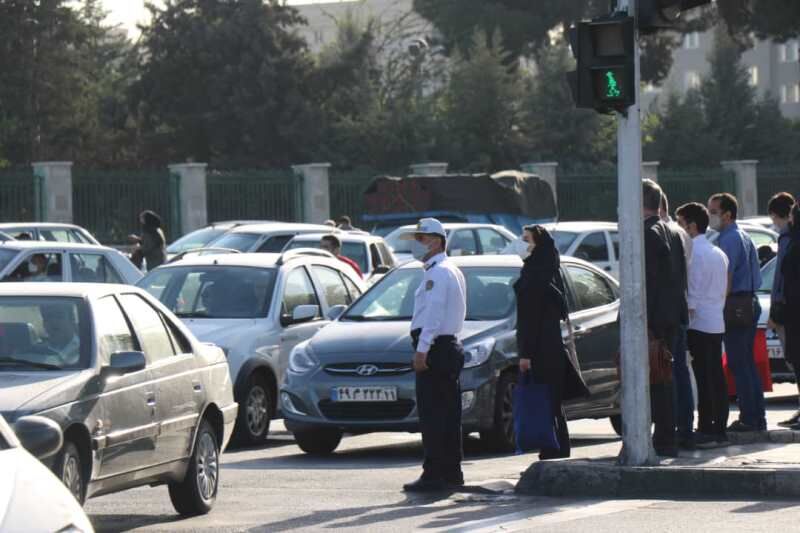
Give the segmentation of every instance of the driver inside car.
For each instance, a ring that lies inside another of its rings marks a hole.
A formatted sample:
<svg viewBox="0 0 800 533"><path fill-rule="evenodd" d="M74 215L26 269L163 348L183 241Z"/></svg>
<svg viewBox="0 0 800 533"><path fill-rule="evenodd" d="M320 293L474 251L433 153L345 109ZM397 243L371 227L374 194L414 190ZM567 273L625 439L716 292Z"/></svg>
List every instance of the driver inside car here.
<svg viewBox="0 0 800 533"><path fill-rule="evenodd" d="M41 312L46 338L37 346L38 350L45 354L43 362L63 367L73 366L79 362L80 356L80 341L77 324L73 313L72 306L61 304L51 304L42 306Z"/></svg>

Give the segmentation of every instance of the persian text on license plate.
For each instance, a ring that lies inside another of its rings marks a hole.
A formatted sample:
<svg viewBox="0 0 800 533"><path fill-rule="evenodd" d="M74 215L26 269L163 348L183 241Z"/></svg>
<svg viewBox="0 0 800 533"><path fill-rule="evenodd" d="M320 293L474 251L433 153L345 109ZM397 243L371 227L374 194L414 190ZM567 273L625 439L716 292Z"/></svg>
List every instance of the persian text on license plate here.
<svg viewBox="0 0 800 533"><path fill-rule="evenodd" d="M397 401L397 387L346 387L334 387L331 392L331 400L337 402L392 402Z"/></svg>

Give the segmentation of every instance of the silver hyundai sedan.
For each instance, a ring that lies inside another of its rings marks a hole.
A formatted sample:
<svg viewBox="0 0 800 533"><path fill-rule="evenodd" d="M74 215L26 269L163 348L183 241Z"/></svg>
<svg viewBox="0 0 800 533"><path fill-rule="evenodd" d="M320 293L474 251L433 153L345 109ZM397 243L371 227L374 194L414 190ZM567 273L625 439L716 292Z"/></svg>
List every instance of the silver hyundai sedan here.
<svg viewBox="0 0 800 533"><path fill-rule="evenodd" d="M336 321L293 349L281 395L281 404L287 428L292 431L299 446L307 453L326 454L334 451L345 433L355 434L379 431L419 431L415 397L415 378L411 363L413 352L409 332L415 291L423 275L421 263L412 261L389 273L358 300ZM513 285L523 263L516 256L474 256L451 258L464 274L467 285L467 320L459 336L465 347L466 359L461 378L464 431L477 432L495 450L508 451L514 448L512 397L517 375L516 309ZM611 417L616 430L620 427L618 400L619 387L614 358L619 346L617 319L619 306L617 282L595 266L577 259L563 258L561 268L567 290L571 317L576 333L576 347L583 375L592 394L589 399L566 404L569 418L592 418Z"/></svg>

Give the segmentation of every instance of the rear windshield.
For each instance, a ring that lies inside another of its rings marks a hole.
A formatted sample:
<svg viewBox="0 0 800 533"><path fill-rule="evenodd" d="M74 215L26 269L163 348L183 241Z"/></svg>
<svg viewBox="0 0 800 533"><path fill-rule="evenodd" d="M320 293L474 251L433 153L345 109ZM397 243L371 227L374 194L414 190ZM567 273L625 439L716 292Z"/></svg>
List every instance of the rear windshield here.
<svg viewBox="0 0 800 533"><path fill-rule="evenodd" d="M166 267L155 270L136 284L148 292L181 318L216 318L221 319L265 317L268 313L276 277L276 270L268 268L205 266Z"/></svg>
<svg viewBox="0 0 800 533"><path fill-rule="evenodd" d="M260 234L252 233L228 233L211 242L210 245L214 247L234 249L243 252L247 252L251 250L259 240L261 236Z"/></svg>
<svg viewBox="0 0 800 533"><path fill-rule="evenodd" d="M198 248L208 245L210 242L224 234L227 230L223 229L210 227L194 231L182 237L174 242L167 248L167 252L171 254L178 254L188 250L192 250Z"/></svg>
<svg viewBox="0 0 800 533"><path fill-rule="evenodd" d="M91 350L90 327L86 303L79 298L51 297L38 296L34 297L0 296L0 372L15 371L42 371L65 370L86 368L90 361Z"/></svg>
<svg viewBox="0 0 800 533"><path fill-rule="evenodd" d="M555 242L556 246L561 254L565 254L577 237L578 235L577 233L562 231L555 231L551 233Z"/></svg>
<svg viewBox="0 0 800 533"><path fill-rule="evenodd" d="M368 272L369 270L366 248L364 243L350 242L348 243L343 243L341 254L357 263L362 272ZM286 249L309 248L320 248L320 240L299 240L295 239L287 245Z"/></svg>

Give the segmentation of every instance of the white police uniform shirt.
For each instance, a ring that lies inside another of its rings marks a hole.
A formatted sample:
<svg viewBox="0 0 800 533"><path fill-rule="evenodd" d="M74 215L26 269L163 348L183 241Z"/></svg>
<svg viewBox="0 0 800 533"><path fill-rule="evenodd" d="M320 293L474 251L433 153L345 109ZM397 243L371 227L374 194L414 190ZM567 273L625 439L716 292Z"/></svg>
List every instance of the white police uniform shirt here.
<svg viewBox="0 0 800 533"><path fill-rule="evenodd" d="M444 335L456 335L462 330L466 314L466 285L464 277L460 270L450 262L445 253L439 253L425 262L423 279L415 294L414 312L411 325L411 330L421 329L417 351L423 353L427 353L437 337Z"/></svg>

